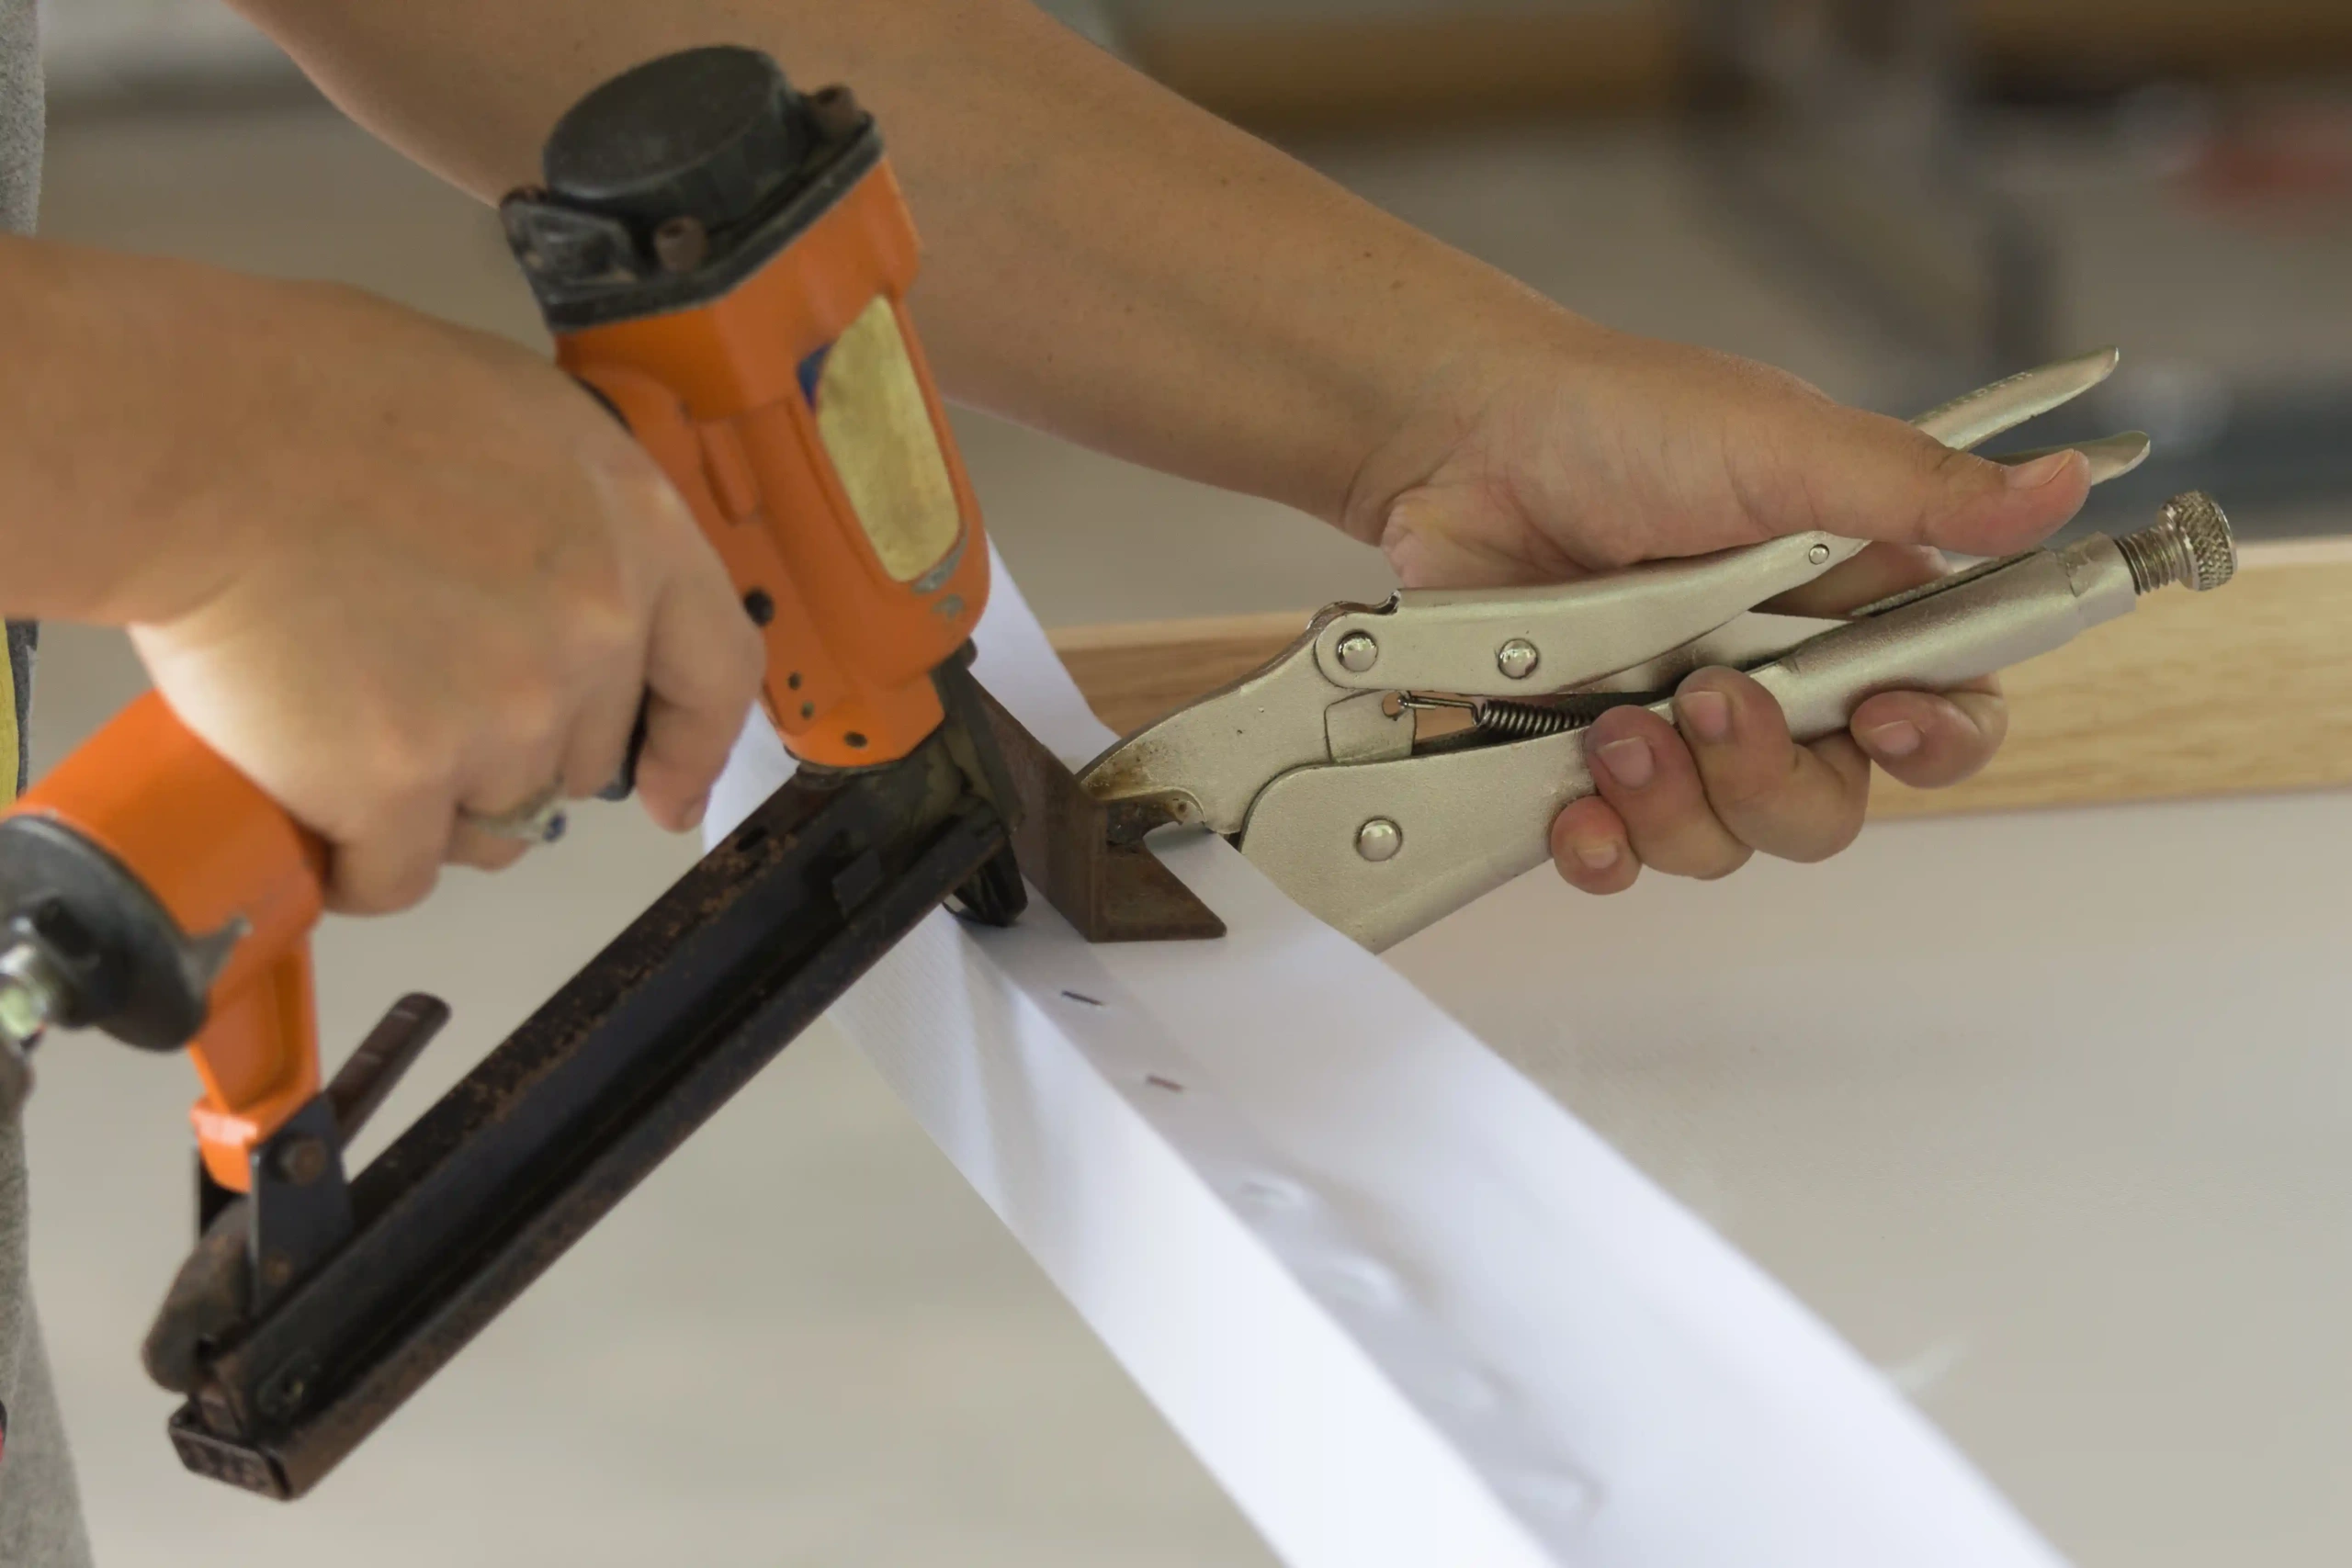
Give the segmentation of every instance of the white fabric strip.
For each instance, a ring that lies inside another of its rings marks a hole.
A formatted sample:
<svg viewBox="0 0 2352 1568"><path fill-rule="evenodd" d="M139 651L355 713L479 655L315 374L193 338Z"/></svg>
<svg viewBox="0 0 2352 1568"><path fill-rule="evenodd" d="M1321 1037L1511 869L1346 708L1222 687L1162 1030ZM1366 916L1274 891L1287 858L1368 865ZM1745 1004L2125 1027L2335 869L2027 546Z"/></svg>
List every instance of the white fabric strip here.
<svg viewBox="0 0 2352 1568"><path fill-rule="evenodd" d="M1229 924L1223 942L1088 946L1039 898L1014 930L978 931L942 913L910 936L833 1014L1287 1562L1298 1568L1577 1563L1581 1568L1996 1568L2059 1561L1915 1410L1803 1307L1385 965L1295 908L1222 840L1198 836L1166 842L1162 856ZM977 672L992 692L1065 759L1082 762L1113 737L1091 716L1000 561ZM788 773L788 761L764 723L754 723L713 804L713 832L724 832Z"/></svg>

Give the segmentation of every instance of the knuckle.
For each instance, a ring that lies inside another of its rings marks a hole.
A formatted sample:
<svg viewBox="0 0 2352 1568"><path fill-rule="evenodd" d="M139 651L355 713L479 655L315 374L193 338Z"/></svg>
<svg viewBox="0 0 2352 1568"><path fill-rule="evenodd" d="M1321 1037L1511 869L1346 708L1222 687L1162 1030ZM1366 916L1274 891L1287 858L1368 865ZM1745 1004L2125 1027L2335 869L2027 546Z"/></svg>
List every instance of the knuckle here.
<svg viewBox="0 0 2352 1568"><path fill-rule="evenodd" d="M541 750L563 729L571 708L566 691L548 675L535 675L511 682L487 716L495 727L494 737L501 750Z"/></svg>
<svg viewBox="0 0 2352 1568"><path fill-rule="evenodd" d="M605 563L607 569L590 571L569 585L563 607L558 660L568 669L599 668L632 655L642 643L647 615L631 577L616 559Z"/></svg>
<svg viewBox="0 0 2352 1568"><path fill-rule="evenodd" d="M600 445L594 472L611 509L636 527L671 528L680 525L693 527L692 511L659 464L635 441L622 439ZM612 428L600 423L600 430Z"/></svg>
<svg viewBox="0 0 2352 1568"><path fill-rule="evenodd" d="M439 725L403 729L385 727L376 729L363 757L364 798L355 805L362 818L379 820L401 814L405 807L447 794L455 773L456 746Z"/></svg>
<svg viewBox="0 0 2352 1568"><path fill-rule="evenodd" d="M1706 795L1719 815L1750 818L1770 817L1781 808L1796 779L1796 762L1793 755L1779 761L1751 755L1748 747L1710 773L1706 782Z"/></svg>

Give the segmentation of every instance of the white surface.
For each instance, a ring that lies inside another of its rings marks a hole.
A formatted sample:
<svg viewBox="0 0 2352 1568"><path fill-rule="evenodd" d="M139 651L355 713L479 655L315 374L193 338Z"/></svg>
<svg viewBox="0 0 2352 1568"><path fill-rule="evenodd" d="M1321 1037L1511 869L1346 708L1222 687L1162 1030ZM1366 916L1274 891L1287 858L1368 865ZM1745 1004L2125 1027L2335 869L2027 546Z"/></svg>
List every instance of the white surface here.
<svg viewBox="0 0 2352 1568"><path fill-rule="evenodd" d="M910 936L833 1014L1293 1568L1460 1562L1604 1565L2053 1564L2057 1560L1917 1414L1796 1303L1380 962L1299 912L1220 840L1177 838L1164 856L1230 925L1223 942L1086 946L1043 905L1011 931L977 931L942 915ZM980 640L979 677L1049 745L1078 761L1107 743L1001 569ZM772 732L753 727L711 812L720 832L788 772Z"/></svg>
<svg viewBox="0 0 2352 1568"><path fill-rule="evenodd" d="M2086 1565L2339 1564L2352 1560L2352 793L1999 816L1873 827L1848 854L1818 867L1762 861L1719 885L1649 879L1623 898L1589 902L1532 874L1392 951L1391 961L1900 1377L1924 1408L2052 1539Z"/></svg>

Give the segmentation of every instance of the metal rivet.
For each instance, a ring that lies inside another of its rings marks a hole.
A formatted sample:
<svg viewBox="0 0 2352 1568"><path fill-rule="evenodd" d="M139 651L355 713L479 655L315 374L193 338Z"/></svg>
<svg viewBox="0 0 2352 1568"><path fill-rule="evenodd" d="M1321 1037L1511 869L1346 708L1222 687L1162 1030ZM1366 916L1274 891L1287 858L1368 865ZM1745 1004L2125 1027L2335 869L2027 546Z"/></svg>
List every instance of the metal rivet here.
<svg viewBox="0 0 2352 1568"><path fill-rule="evenodd" d="M754 588L743 594L742 603L746 614L755 626L765 626L773 621L776 613L776 606L772 595L763 589Z"/></svg>
<svg viewBox="0 0 2352 1568"><path fill-rule="evenodd" d="M1828 560L1831 552L1828 545L1817 543L1807 551L1808 562L1816 566L1824 564Z"/></svg>
<svg viewBox="0 0 2352 1568"><path fill-rule="evenodd" d="M1505 677L1515 681L1526 679L1536 668L1540 660L1539 651L1532 643L1524 638L1514 637L1502 644L1497 654L1498 668Z"/></svg>
<svg viewBox="0 0 2352 1568"><path fill-rule="evenodd" d="M1371 668L1378 657L1377 644L1371 636L1362 631L1352 631L1340 637L1335 646L1336 654L1343 669L1351 672L1363 672Z"/></svg>
<svg viewBox="0 0 2352 1568"><path fill-rule="evenodd" d="M316 1136L303 1135L291 1140L277 1152L277 1166L284 1179L295 1186L308 1186L326 1175L329 1166L329 1153L322 1140Z"/></svg>
<svg viewBox="0 0 2352 1568"><path fill-rule="evenodd" d="M255 1398L264 1415L280 1418L292 1415L300 1408L307 1395L315 1363L308 1355L299 1355L263 1380Z"/></svg>
<svg viewBox="0 0 2352 1568"><path fill-rule="evenodd" d="M1361 856L1370 862L1384 862L1393 857L1400 851L1402 843L1402 829L1394 820L1384 818L1375 818L1363 824L1356 836L1356 846Z"/></svg>
<svg viewBox="0 0 2352 1568"><path fill-rule="evenodd" d="M681 215L667 220L657 228L653 236L653 248L662 269L673 273L689 272L701 265L709 251L707 233L701 222L690 216Z"/></svg>

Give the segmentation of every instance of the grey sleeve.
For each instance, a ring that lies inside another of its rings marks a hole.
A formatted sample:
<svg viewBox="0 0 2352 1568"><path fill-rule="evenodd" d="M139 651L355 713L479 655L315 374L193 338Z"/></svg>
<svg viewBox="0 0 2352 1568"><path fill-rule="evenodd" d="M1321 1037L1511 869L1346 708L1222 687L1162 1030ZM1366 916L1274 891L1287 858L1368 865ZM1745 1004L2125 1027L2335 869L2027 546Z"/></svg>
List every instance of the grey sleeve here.
<svg viewBox="0 0 2352 1568"><path fill-rule="evenodd" d="M5 1407L5 1436L0 1438L0 1568L90 1568L92 1560L62 1416L32 1302L27 1258L28 1200L21 1116L29 1074L19 1055L0 1049L0 1407Z"/></svg>
<svg viewBox="0 0 2352 1568"><path fill-rule="evenodd" d="M32 1301L27 1257L28 1198L21 1118L31 1075L19 1054L0 1051L0 1568L89 1568L91 1558L62 1417ZM36 24L36 0L0 0L0 228L21 234L32 231L38 209L44 106ZM18 755L0 761L16 775L0 774L0 785L20 786L25 765L34 626L10 623L6 633L12 676L6 694L17 718Z"/></svg>
<svg viewBox="0 0 2352 1568"><path fill-rule="evenodd" d="M34 231L39 203L45 108L44 87L38 48L36 0L0 0L0 227L12 233L28 234Z"/></svg>

